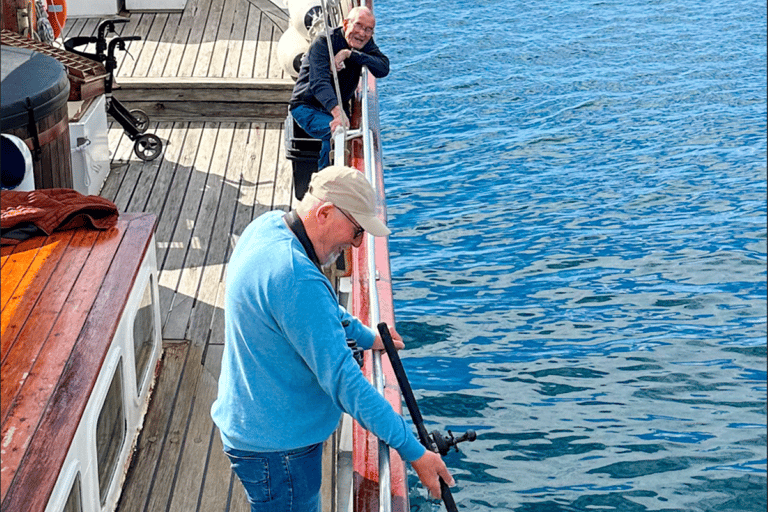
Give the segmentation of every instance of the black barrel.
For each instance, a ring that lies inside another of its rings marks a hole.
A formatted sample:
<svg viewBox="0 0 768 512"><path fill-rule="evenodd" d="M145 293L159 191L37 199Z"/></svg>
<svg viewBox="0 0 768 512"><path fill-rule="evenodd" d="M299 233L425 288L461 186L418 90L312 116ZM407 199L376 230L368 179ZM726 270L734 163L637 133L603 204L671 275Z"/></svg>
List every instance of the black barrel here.
<svg viewBox="0 0 768 512"><path fill-rule="evenodd" d="M33 160L35 188L73 188L67 102L69 95L70 85L64 65L54 58L32 50L2 45L0 58L1 78L0 88L1 104L0 130L4 133L17 136L25 142L32 152Z"/></svg>

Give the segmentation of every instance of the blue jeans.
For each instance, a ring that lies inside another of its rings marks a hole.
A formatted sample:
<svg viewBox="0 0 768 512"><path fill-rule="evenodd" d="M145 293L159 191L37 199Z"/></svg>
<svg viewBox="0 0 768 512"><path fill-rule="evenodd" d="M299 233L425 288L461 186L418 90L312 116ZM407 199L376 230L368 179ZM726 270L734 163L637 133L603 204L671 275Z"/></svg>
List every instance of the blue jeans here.
<svg viewBox="0 0 768 512"><path fill-rule="evenodd" d="M283 452L254 452L224 448L224 452L230 459L232 468L244 486L252 512L318 512L321 506L320 499L320 490L322 474L322 443Z"/></svg>
<svg viewBox="0 0 768 512"><path fill-rule="evenodd" d="M331 131L330 126L333 116L326 111L304 104L295 107L291 110L291 114L299 126L311 137L322 140L321 150L318 159L318 171L330 165Z"/></svg>

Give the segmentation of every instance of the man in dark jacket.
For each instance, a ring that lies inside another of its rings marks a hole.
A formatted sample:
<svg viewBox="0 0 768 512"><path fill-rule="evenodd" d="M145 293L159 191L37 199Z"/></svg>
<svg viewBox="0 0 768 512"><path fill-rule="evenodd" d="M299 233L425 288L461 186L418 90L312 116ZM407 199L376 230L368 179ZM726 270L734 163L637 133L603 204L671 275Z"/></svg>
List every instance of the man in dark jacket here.
<svg viewBox="0 0 768 512"><path fill-rule="evenodd" d="M349 127L349 102L357 87L363 65L377 78L384 78L389 72L389 60L379 49L373 40L375 21L372 11L366 7L356 7L350 10L341 27L334 29L330 35L343 105L339 106L330 64L328 44L325 34L317 37L303 57L302 63L289 106L293 118L304 131L312 137L322 140L322 146L318 161L318 170L322 169L330 164L329 157L332 134L338 126Z"/></svg>

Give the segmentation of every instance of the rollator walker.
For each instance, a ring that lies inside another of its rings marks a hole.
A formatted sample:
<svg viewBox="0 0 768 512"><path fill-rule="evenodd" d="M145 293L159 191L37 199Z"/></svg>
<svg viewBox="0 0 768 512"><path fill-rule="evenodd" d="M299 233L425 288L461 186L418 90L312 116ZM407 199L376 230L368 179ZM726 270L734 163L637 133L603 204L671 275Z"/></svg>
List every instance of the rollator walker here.
<svg viewBox="0 0 768 512"><path fill-rule="evenodd" d="M148 115L140 109L128 110L112 93L114 82L114 71L117 67L117 61L114 54L116 48L122 51L126 51L126 41L141 40L140 36L116 36L107 41L107 34L111 32L116 34L115 23L125 23L129 20L120 18L102 21L97 29L97 36L79 36L73 37L64 42L65 49L71 52L103 64L109 74L105 81L105 90L106 110L123 128L130 140L134 142L134 151L138 158L145 161L152 161L162 153L162 141L157 135L145 133L150 121ZM96 54L75 50L76 47L85 46L96 43Z"/></svg>

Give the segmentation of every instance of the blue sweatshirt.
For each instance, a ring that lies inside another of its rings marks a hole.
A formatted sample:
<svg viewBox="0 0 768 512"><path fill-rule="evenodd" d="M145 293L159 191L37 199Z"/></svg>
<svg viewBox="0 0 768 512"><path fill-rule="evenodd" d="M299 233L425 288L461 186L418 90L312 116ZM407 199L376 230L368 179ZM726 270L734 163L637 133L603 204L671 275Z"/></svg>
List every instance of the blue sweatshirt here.
<svg viewBox="0 0 768 512"><path fill-rule="evenodd" d="M369 349L375 341L375 333L341 307L330 282L311 261L303 247L283 220L281 210L262 214L246 228L235 248L227 268L225 303L225 345L219 381L218 396L211 409L212 418L220 430L224 445L235 449L260 452L289 450L322 442L335 430L343 410L398 452L404 460L412 461L422 457L424 450L405 421L371 385L362 373L346 343L346 339L354 339L363 348Z"/></svg>

